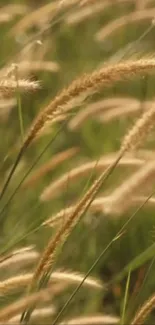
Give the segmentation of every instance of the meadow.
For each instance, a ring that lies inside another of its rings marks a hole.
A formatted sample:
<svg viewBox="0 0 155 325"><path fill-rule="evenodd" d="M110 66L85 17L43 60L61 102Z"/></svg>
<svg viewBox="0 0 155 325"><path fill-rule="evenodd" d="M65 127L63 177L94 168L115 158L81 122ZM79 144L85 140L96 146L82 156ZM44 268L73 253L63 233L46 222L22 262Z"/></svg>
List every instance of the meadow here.
<svg viewBox="0 0 155 325"><path fill-rule="evenodd" d="M0 253L0 324L58 324L69 325L118 324L122 325L155 324L155 256L155 144L155 61L154 57L155 45L155 2L150 0L56 0L50 1L0 0L0 35L1 39L0 62Z"/></svg>

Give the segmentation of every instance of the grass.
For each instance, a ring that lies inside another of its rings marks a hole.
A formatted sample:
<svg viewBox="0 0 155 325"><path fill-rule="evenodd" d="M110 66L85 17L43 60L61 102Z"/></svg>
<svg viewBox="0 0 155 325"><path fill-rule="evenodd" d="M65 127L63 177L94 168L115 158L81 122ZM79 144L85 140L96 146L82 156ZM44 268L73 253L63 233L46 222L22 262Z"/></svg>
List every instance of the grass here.
<svg viewBox="0 0 155 325"><path fill-rule="evenodd" d="M99 0L51 1L41 1L36 4L25 0L21 3L17 1L7 3L3 0L0 11L1 37L1 47L0 102L2 106L0 114L0 151L1 155L0 174L0 287L1 291L0 312L0 322L28 324L78 324L150 324L154 323L154 237L154 113L155 109L154 94L155 67L154 52L154 1L124 1L118 0L116 4ZM91 276L96 283L101 283L101 288L85 285L91 282ZM51 278L60 271L61 275L51 283ZM54 223L55 216L60 218ZM78 280L72 280L77 275Z"/></svg>

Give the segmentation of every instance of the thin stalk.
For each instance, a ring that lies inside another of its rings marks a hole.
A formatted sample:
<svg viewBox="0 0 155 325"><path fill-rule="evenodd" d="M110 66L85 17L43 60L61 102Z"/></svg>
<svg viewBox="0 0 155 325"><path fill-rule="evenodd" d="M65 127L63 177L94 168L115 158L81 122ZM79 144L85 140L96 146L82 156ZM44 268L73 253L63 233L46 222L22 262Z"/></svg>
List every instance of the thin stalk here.
<svg viewBox="0 0 155 325"><path fill-rule="evenodd" d="M155 189L147 198L136 210L124 224L121 228L117 233L116 235L109 244L106 248L104 248L100 254L96 259L94 263L91 267L86 274L84 279L83 280L74 291L65 304L62 308L52 324L52 325L56 325L56 324L60 318L64 313L64 312L71 302L75 295L79 290L86 279L90 274L92 271L96 266L103 256L104 254L114 241L118 238L125 232L126 228L131 221L132 221L135 216L145 205L155 192ZM107 290L110 285L111 284L110 282L107 286Z"/></svg>
<svg viewBox="0 0 155 325"><path fill-rule="evenodd" d="M126 55L130 56L128 55L132 55L132 50L136 50L135 49L138 44L139 43L151 32L154 27L154 26L151 21L151 24L137 40L128 46L121 57L120 61L121 60L123 59L127 56Z"/></svg>
<svg viewBox="0 0 155 325"><path fill-rule="evenodd" d="M19 81L18 72L18 67L16 64L14 67L15 73L15 77L17 85L16 90L17 104L18 110L18 114L19 120L20 130L22 143L23 145L24 137L24 131L23 120L22 111L21 98L19 84L18 79Z"/></svg>
<svg viewBox="0 0 155 325"><path fill-rule="evenodd" d="M64 126L68 121L67 119L58 130L52 138L48 143L43 150L32 164L19 183L7 201L3 207L0 212L0 225L3 218L1 218L1 217L3 213L10 203L18 191L22 184L25 180L26 178L38 162L44 154L46 151L51 145L56 138L57 136L62 130ZM24 148L23 146L19 153L14 164L10 173L4 186L0 195L0 200L4 194L6 189L7 189L9 182L12 177L15 170L24 152Z"/></svg>
<svg viewBox="0 0 155 325"><path fill-rule="evenodd" d="M76 288L73 292L72 294L62 308L59 313L54 320L52 324L52 325L56 325L61 316L65 313L64 312L70 303L73 299L74 297L78 292L87 278L93 270L96 267L100 260L115 241L119 239L123 234L124 233L120 233L120 234L115 236L111 241L104 249L98 257L90 268L81 282Z"/></svg>
<svg viewBox="0 0 155 325"><path fill-rule="evenodd" d="M136 309L137 309L137 303L139 303L140 296L142 296L147 280L152 267L155 261L155 256L150 263L149 265L146 273L141 286L140 289L137 294L134 298L134 301L131 300L131 303L129 304L128 311L127 315L128 319L131 319L131 317Z"/></svg>
<svg viewBox="0 0 155 325"><path fill-rule="evenodd" d="M130 281L131 269L128 274L127 280L126 283L125 294L124 298L123 307L121 321L121 325L125 325L125 316L127 301L128 300L129 288Z"/></svg>
<svg viewBox="0 0 155 325"><path fill-rule="evenodd" d="M17 156L13 166L12 167L12 168L5 182L0 194L0 200L1 200L5 193L11 180L16 169L22 157L24 152L25 152L26 148L24 145L20 150ZM0 214L1 216L1 211Z"/></svg>
<svg viewBox="0 0 155 325"><path fill-rule="evenodd" d="M86 212L97 194L101 187L107 180L111 175L118 163L122 157L122 153L120 153L116 159L106 170L94 183L90 189L85 195L77 206L74 211L69 218L64 224L58 231L55 236L54 239L50 240L39 262L33 277L32 282L29 289L29 293L30 293L37 289L39 290L43 287L48 284L49 276L52 272L54 267L56 258L59 254L60 250L67 241L72 230L76 227L78 223ZM33 310L34 310L35 306L32 307L24 311L21 317L20 323L27 324L29 321ZM48 268L44 273L44 266L47 261L51 256L49 255L53 255L52 259L52 263L50 263ZM76 222L76 216L79 214L78 220ZM87 203L84 202L87 198ZM56 247L55 243L58 244ZM120 236L120 232L118 235ZM84 205L84 210L83 208Z"/></svg>

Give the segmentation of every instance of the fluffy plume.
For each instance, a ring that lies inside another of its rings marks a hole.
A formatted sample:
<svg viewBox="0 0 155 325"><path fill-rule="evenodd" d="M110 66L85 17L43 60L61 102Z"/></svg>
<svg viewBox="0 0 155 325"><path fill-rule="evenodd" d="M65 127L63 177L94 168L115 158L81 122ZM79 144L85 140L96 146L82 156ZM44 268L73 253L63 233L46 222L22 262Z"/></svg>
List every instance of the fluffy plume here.
<svg viewBox="0 0 155 325"><path fill-rule="evenodd" d="M136 11L120 18L118 18L99 30L96 35L95 38L97 41L103 41L109 37L112 33L116 31L120 28L124 27L124 25L131 23L140 21L148 19L153 19L155 15L155 9L153 8L149 9L148 9L137 11Z"/></svg>
<svg viewBox="0 0 155 325"><path fill-rule="evenodd" d="M75 25L99 13L105 9L108 5L108 3L102 1L98 1L98 3L95 3L90 6L85 7L75 11L74 13L69 14L65 20L68 25Z"/></svg>
<svg viewBox="0 0 155 325"><path fill-rule="evenodd" d="M9 96L16 92L17 90L17 82L15 80L10 78L11 79L3 78L5 79L0 79L0 93L4 95L2 96ZM25 79L19 79L18 82L18 89L21 91L33 91L40 88L40 86L39 82L35 81L23 80Z"/></svg>
<svg viewBox="0 0 155 325"><path fill-rule="evenodd" d="M138 171L134 173L115 190L114 191L111 196L111 200L109 200L107 208L107 209L104 210L109 213L114 213L119 212L117 213L124 212L131 204L132 206L132 200L137 193L143 188L146 190L148 184L152 183L153 177L155 174L155 165L153 160L149 162L148 162L141 167ZM143 186L145 183L145 189Z"/></svg>
<svg viewBox="0 0 155 325"><path fill-rule="evenodd" d="M147 300L137 313L131 323L131 325L143 325L145 322L147 318L150 314L154 308L155 304L155 296L153 295L152 297Z"/></svg>
<svg viewBox="0 0 155 325"><path fill-rule="evenodd" d="M143 143L146 138L154 126L155 118L155 104L153 104L150 108L142 114L142 115L137 121L132 128L125 136L121 146L121 152L126 152L132 150L134 150Z"/></svg>
<svg viewBox="0 0 155 325"><path fill-rule="evenodd" d="M71 158L72 157L78 152L78 148L69 148L69 149L59 153L53 156L49 161L39 168L31 175L25 180L22 186L25 188L29 186L33 185L42 177L47 173L52 170L60 164L67 159Z"/></svg>
<svg viewBox="0 0 155 325"><path fill-rule="evenodd" d="M33 274L29 273L26 274L18 275L2 281L0 281L0 296L3 296L11 291L19 291L23 289L25 287L29 285L33 277ZM51 276L50 277L50 283L57 283L55 282L61 283L61 282L67 285L72 284L78 284L83 280L84 276L83 274L66 270L62 271L56 270L58 271L53 272ZM84 285L91 288L91 287L95 289L102 289L103 287L100 281L92 277L88 277L85 282Z"/></svg>
<svg viewBox="0 0 155 325"><path fill-rule="evenodd" d="M75 319L66 320L60 323L60 325L78 325L76 324L83 325L101 325L103 324L108 325L119 324L119 320L120 320L118 317L110 315L89 315L91 316L86 316L74 318Z"/></svg>
<svg viewBox="0 0 155 325"><path fill-rule="evenodd" d="M133 105L138 106L139 102L139 101L133 98L127 97L116 97L112 98L109 98L102 100L89 104L85 107L70 120L68 124L69 128L72 130L78 129L89 117L95 117L99 114L105 111L108 114L109 109L112 109L121 107L123 110L124 106Z"/></svg>
<svg viewBox="0 0 155 325"><path fill-rule="evenodd" d="M57 180L46 187L43 191L40 197L41 201L47 201L54 197L59 193L60 195L60 191L63 190L68 187L70 181L71 184L75 181L81 177L86 175L91 172L95 173L103 170L113 163L117 157L117 155L115 154L110 156L105 156L98 161L94 161L83 164L82 165L78 167L73 169L66 173ZM119 166L139 166L144 163L144 159L137 159L133 157L130 157L126 158L122 158L120 162L119 161Z"/></svg>
<svg viewBox="0 0 155 325"><path fill-rule="evenodd" d="M50 288L42 290L38 293L37 293L27 296L29 297L22 298L19 300L7 306L2 309L0 309L0 324L5 324L3 323L19 313L21 313L24 309L25 308L30 306L38 302L46 302L50 300L52 296L52 289Z"/></svg>
<svg viewBox="0 0 155 325"><path fill-rule="evenodd" d="M39 323L42 318L43 323L45 320L45 318L50 318L51 321L51 317L55 312L56 310L54 306L50 306L50 307L39 308L39 309L34 310L31 316L31 320L32 324L35 320L36 323L39 319ZM20 323L21 315L22 314L19 314L15 316L8 320L4 325L10 324L10 325L12 324L16 325L16 324Z"/></svg>
<svg viewBox="0 0 155 325"><path fill-rule="evenodd" d="M34 122L30 129L24 142L24 147L27 147L47 123L52 121L58 116L65 113L69 110L76 105L80 105L84 101L87 96L91 94L101 87L106 87L111 85L115 82L121 80L125 80L137 75L137 74L141 74L152 73L155 67L155 61L152 59L148 60L140 60L122 63L117 64L110 66L108 66L98 71L93 72L92 74L88 74L72 82L72 83L68 88L63 90L55 99L51 101L47 107L45 107L37 117Z"/></svg>

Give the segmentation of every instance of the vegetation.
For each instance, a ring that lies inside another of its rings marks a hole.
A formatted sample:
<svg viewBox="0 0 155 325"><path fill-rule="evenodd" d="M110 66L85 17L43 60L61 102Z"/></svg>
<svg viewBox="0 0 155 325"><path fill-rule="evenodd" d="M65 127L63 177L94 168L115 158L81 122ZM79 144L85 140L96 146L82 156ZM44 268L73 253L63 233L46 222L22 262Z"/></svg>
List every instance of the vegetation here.
<svg viewBox="0 0 155 325"><path fill-rule="evenodd" d="M0 73L0 152L1 156L0 173L0 312L0 323L11 324L116 324L153 324L155 320L154 307L155 296L154 281L155 263L154 222L155 190L154 186L155 166L154 140L155 100L154 17L155 13L154 0L136 0L93 0L15 1L6 2L1 0L0 19L1 50L0 55L1 68Z"/></svg>

